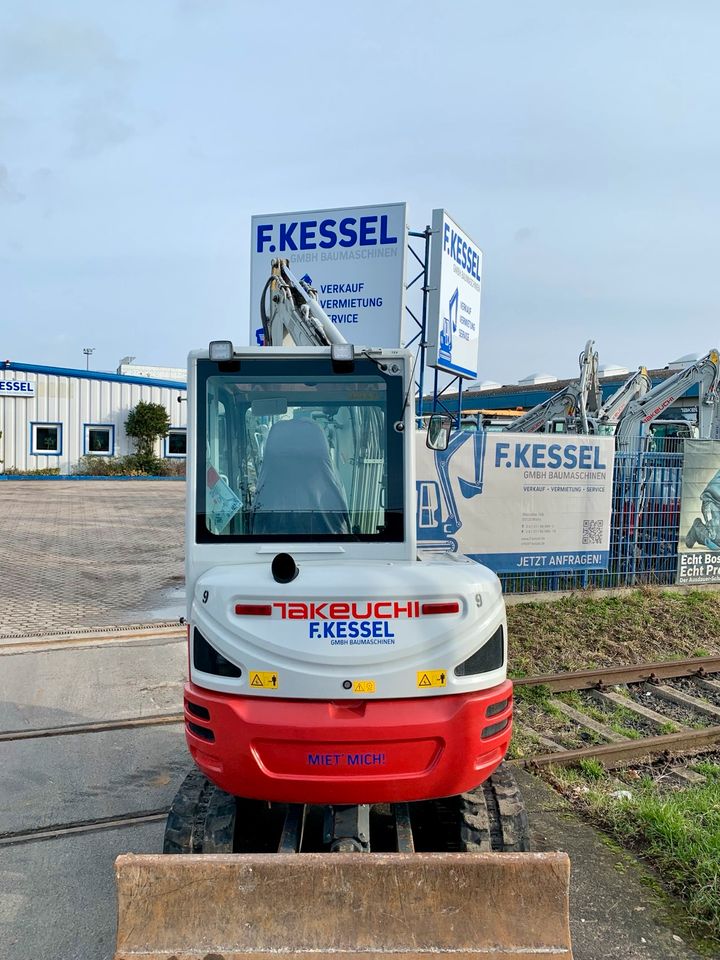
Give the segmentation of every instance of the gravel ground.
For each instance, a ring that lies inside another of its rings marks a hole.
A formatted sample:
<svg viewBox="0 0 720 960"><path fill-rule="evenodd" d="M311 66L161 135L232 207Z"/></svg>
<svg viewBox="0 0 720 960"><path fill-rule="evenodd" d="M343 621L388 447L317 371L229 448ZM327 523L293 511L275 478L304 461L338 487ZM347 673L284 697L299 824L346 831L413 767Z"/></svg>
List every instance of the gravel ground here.
<svg viewBox="0 0 720 960"><path fill-rule="evenodd" d="M601 711L607 718L606 722L611 722L616 721L624 727L634 730L643 736L651 736L656 735L658 731L656 726L649 720L639 715L630 713L628 714L623 713L622 717L616 717L617 708L598 700L595 700L589 693L581 692L580 695L584 703Z"/></svg>
<svg viewBox="0 0 720 960"><path fill-rule="evenodd" d="M698 685L690 678L679 678L674 680L663 681L669 686L672 686L681 691L689 695L720 707L720 692L711 691Z"/></svg>
<svg viewBox="0 0 720 960"><path fill-rule="evenodd" d="M606 742L591 731L584 730L576 725L572 720L557 716L543 709L536 704L516 701L515 706L515 715L519 724L526 723L534 730L568 749L575 749L595 743L601 743Z"/></svg>
<svg viewBox="0 0 720 960"><path fill-rule="evenodd" d="M640 687L628 687L631 698L637 702L667 717L671 721L695 728L713 725L712 721L708 718L685 707L663 699Z"/></svg>

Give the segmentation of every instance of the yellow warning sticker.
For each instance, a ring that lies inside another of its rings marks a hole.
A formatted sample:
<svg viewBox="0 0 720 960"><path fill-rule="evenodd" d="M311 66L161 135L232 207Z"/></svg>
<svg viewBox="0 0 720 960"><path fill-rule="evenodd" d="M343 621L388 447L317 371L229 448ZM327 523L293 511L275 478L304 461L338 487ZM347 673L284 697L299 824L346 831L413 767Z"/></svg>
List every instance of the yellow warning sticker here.
<svg viewBox="0 0 720 960"><path fill-rule="evenodd" d="M429 670L417 672L417 687L422 688L445 687L447 683L447 672L444 670Z"/></svg>
<svg viewBox="0 0 720 960"><path fill-rule="evenodd" d="M249 671L249 685L254 688L273 689L278 689L279 685L279 677L276 671Z"/></svg>
<svg viewBox="0 0 720 960"><path fill-rule="evenodd" d="M353 693L368 694L376 693L376 682L373 680L357 680L353 682Z"/></svg>

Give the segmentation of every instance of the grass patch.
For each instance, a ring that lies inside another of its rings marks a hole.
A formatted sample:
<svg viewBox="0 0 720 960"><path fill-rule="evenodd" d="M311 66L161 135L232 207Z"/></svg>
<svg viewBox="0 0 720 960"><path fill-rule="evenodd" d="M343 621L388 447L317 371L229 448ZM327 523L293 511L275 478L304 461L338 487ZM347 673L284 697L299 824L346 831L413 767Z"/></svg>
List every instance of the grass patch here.
<svg viewBox="0 0 720 960"><path fill-rule="evenodd" d="M602 763L595 758L584 758L579 761L579 768L583 775L589 780L597 781L602 780L605 776L606 771Z"/></svg>
<svg viewBox="0 0 720 960"><path fill-rule="evenodd" d="M536 686L523 686L514 688L513 693L514 700L524 703L538 706L545 709L549 706L549 700L552 695L552 693L548 687L544 685Z"/></svg>
<svg viewBox="0 0 720 960"><path fill-rule="evenodd" d="M0 470L0 473L6 476L56 476L60 474L60 467L54 468L42 468L21 470L17 468L8 468L4 470Z"/></svg>
<svg viewBox="0 0 720 960"><path fill-rule="evenodd" d="M720 655L720 631L716 630L720 617L720 593L701 591L682 593L638 590L623 596L589 597L579 594L544 603L521 603L510 606L507 611L510 648L510 673L516 677L650 661L659 661L703 655Z"/></svg>
<svg viewBox="0 0 720 960"><path fill-rule="evenodd" d="M615 733L626 738L636 740L642 738L643 734L634 728L625 726L620 722L614 719L609 725L611 730Z"/></svg>
<svg viewBox="0 0 720 960"><path fill-rule="evenodd" d="M709 779L720 780L720 764L699 760L690 767L695 771L705 776ZM720 856L720 850L717 855Z"/></svg>
<svg viewBox="0 0 720 960"><path fill-rule="evenodd" d="M617 780L611 778L597 761L584 761L577 769L554 769L551 775L555 783L569 799L614 838L652 863L672 893L681 900L700 934L720 945L720 764L698 761L692 767L708 778L706 783L679 790L664 790L648 776L628 783L629 797L622 794Z"/></svg>
<svg viewBox="0 0 720 960"><path fill-rule="evenodd" d="M514 725L508 756L509 759L521 759L530 756L537 755L541 750L541 745L539 740L534 736L523 729L519 724Z"/></svg>

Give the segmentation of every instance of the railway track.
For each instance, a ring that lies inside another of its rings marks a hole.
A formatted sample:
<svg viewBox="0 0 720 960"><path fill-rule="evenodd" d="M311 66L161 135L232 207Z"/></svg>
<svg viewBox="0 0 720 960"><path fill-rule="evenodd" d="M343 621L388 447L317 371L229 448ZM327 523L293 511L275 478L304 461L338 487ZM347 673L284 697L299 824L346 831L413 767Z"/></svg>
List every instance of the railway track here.
<svg viewBox="0 0 720 960"><path fill-rule="evenodd" d="M684 660L535 676L514 681L517 692L516 721L518 729L530 732L547 749L515 761L529 768L571 764L587 758L599 758L608 769L648 756L694 753L720 744L720 657L704 657ZM135 826L164 819L168 812L165 808L38 827L15 832L0 833L0 847L58 838L66 835ZM0 732L0 743L55 737L86 735L116 730L178 724L185 720L182 712L112 719L87 723ZM524 715L526 702L533 706L537 717L544 709L557 720L560 715L565 730L554 739L547 733L538 733ZM619 711L627 722L628 715L637 719L636 727L644 727L644 735L629 735L632 728L613 728L613 714ZM594 742L578 747L560 743L568 732L581 739L592 737ZM568 693L584 698L584 706L566 702ZM541 697L527 701L524 691L541 691ZM678 727L672 731L650 732L665 725Z"/></svg>
<svg viewBox="0 0 720 960"><path fill-rule="evenodd" d="M0 848L33 842L56 839L75 834L83 834L105 830L120 829L126 827L131 827L163 820L167 817L169 807L152 810L135 812L114 816L103 817L58 824L54 824L18 831L11 831L0 833Z"/></svg>
<svg viewBox="0 0 720 960"><path fill-rule="evenodd" d="M0 832L0 848L47 840L59 839L66 836L133 827L164 820L170 808L164 807L154 809L54 824L45 824L41 826L14 831ZM92 722L84 724L69 724L52 727L4 731L0 732L0 743L8 743L38 739L92 734L118 730L180 724L184 722L184 715L180 713L159 714Z"/></svg>
<svg viewBox="0 0 720 960"><path fill-rule="evenodd" d="M596 758L610 769L641 758L662 755L691 754L720 745L720 657L702 657L689 659L544 675L516 680L517 699L516 722L519 730L543 749L516 761L529 768L572 764L584 759Z"/></svg>
<svg viewBox="0 0 720 960"><path fill-rule="evenodd" d="M80 647L112 646L120 644L129 645L138 644L143 642L159 644L185 641L187 635L185 627L176 623L163 622L155 625L135 625L83 631L65 631L57 633L33 636L23 635L0 635L0 656L14 656Z"/></svg>
<svg viewBox="0 0 720 960"><path fill-rule="evenodd" d="M97 721L84 724L74 724L43 728L32 728L24 730L16 730L0 732L0 743L42 738L66 736L105 732L115 730L182 723L185 717L181 712L171 714L151 715L103 721Z"/></svg>

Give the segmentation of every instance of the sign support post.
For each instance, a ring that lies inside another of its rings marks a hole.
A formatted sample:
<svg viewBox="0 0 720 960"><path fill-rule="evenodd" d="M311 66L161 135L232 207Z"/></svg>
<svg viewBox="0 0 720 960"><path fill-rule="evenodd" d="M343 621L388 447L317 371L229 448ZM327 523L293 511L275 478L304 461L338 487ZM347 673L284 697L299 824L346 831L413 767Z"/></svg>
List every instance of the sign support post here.
<svg viewBox="0 0 720 960"><path fill-rule="evenodd" d="M428 224L423 231L408 230L408 250L421 269L406 285L406 291L410 291L422 278L422 294L420 319L407 302L405 308L419 330L403 345L408 349L418 342L418 352L416 366L419 361L419 374L415 380L418 396L416 407L418 426L422 426L422 416L425 411L425 392L426 370L428 359L428 326L431 307L431 296L433 289L430 284L431 244L434 231ZM439 387L438 367L434 367L432 412L443 411L451 417L456 428L460 428L462 408L462 376L453 376L443 388ZM458 392L457 410L453 411L446 405L442 398L445 393L457 385ZM411 241L414 239L423 241L421 251L417 251Z"/></svg>
<svg viewBox="0 0 720 960"><path fill-rule="evenodd" d="M422 258L409 241L408 250L420 266L420 272L405 286L408 292L422 277L422 287L421 316L419 320L409 305L405 303L405 309L420 330L404 345L407 350L419 339L416 363L419 359L420 366L419 374L415 382L418 391L419 401L416 407L416 412L418 416L418 426L420 426L423 409L426 358L427 354L427 326L429 289L429 276L430 244L432 233L430 226L426 226L424 232L408 231L408 237L423 240Z"/></svg>

